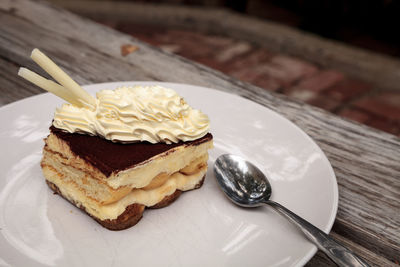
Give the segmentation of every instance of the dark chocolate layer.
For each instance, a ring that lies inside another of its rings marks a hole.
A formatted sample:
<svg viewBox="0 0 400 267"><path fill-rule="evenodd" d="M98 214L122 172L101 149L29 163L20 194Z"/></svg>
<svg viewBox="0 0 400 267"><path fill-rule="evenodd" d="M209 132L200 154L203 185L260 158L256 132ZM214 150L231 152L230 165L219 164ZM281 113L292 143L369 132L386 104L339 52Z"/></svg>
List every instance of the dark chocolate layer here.
<svg viewBox="0 0 400 267"><path fill-rule="evenodd" d="M152 144L148 142L142 142L126 144L115 143L100 137L74 133L68 133L53 126L51 126L50 131L68 144L72 152L77 156L85 160L100 171L106 176L108 176L112 173L131 168L149 159L154 156L165 152L179 146L195 146L208 141L212 140L213 136L209 133L203 137L193 141L168 144L162 143Z"/></svg>

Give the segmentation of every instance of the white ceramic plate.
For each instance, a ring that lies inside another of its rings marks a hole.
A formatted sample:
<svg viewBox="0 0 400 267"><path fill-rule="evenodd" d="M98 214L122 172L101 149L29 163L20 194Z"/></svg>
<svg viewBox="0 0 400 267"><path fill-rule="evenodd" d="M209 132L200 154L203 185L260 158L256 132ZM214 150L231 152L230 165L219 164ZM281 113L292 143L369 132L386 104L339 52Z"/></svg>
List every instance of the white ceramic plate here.
<svg viewBox="0 0 400 267"><path fill-rule="evenodd" d="M145 211L143 219L135 226L123 231L115 232L104 229L88 216L49 190L44 181L39 164L43 145L43 139L47 134L54 110L63 102L49 93L28 98L0 108L0 145L1 149L0 178L0 266L249 266L299 266L304 264L316 253L316 247L306 240L298 229L267 207L256 209L243 209L232 204L218 188L212 170L213 161L222 153L235 153L253 162L269 176L273 189L272 199L284 205L326 232L330 230L335 218L338 202L337 182L330 164L322 151L308 136L288 120L266 108L243 98L216 90L188 85L156 82L179 92L193 107L200 109L210 116L215 148L210 152L209 169L206 180L202 188L182 195L175 203L163 209ZM112 89L120 85L151 84L143 82L120 82L84 86L92 94L101 89Z"/></svg>

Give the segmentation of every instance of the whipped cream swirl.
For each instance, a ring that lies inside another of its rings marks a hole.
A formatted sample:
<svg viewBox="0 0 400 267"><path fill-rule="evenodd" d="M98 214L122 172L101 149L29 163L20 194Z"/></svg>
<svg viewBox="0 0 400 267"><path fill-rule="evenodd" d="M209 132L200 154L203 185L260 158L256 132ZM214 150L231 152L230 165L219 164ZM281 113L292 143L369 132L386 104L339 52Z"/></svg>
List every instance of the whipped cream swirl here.
<svg viewBox="0 0 400 267"><path fill-rule="evenodd" d="M61 108L57 108L54 116L53 125L57 128L65 130L71 133L84 133L92 135L98 135L115 142L134 142L147 141L153 143L163 142L168 144L183 141L191 141L202 137L208 133L209 129L209 121L208 116L198 110L191 108L182 97L177 94L174 90L158 86L134 86L132 87L123 87L112 90L103 90L97 93L96 106L95 110L90 110L86 108L80 108L70 104L64 104Z"/></svg>

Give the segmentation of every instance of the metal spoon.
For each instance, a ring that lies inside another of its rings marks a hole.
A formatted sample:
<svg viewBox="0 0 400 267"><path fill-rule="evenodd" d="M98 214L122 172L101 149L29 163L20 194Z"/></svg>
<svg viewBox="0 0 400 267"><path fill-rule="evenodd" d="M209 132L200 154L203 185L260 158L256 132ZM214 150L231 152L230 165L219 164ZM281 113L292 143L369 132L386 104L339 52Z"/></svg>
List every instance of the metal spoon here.
<svg viewBox="0 0 400 267"><path fill-rule="evenodd" d="M269 205L300 228L310 241L312 242L339 266L369 266L363 259L357 256L352 252L334 240L322 231L310 223L300 217L281 205L275 202L270 200L272 189L270 184L264 174L254 165L238 156L226 154L218 157L214 165L214 171L217 181L226 195L235 203L244 207L256 207L265 204Z"/></svg>

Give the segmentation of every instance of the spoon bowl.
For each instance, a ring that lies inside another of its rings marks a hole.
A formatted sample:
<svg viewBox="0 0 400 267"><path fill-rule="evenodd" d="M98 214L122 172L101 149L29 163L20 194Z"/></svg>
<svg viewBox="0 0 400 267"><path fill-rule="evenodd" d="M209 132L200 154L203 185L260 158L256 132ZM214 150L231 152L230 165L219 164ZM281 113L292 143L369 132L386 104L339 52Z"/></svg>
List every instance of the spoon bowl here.
<svg viewBox="0 0 400 267"><path fill-rule="evenodd" d="M266 176L254 165L242 158L236 155L224 154L217 158L214 165L214 171L216 179L221 188L228 198L238 205L245 207L255 207L267 204L300 228L307 238L319 248L339 266L369 266L366 262L322 231L310 223L283 206L271 200L272 188Z"/></svg>
<svg viewBox="0 0 400 267"><path fill-rule="evenodd" d="M263 201L267 200L270 198L272 191L270 183L266 178L263 172L260 171L256 166L236 155L225 154L219 157L214 164L214 171L217 181L224 192L233 202L241 206L248 207L255 207L263 205Z"/></svg>

